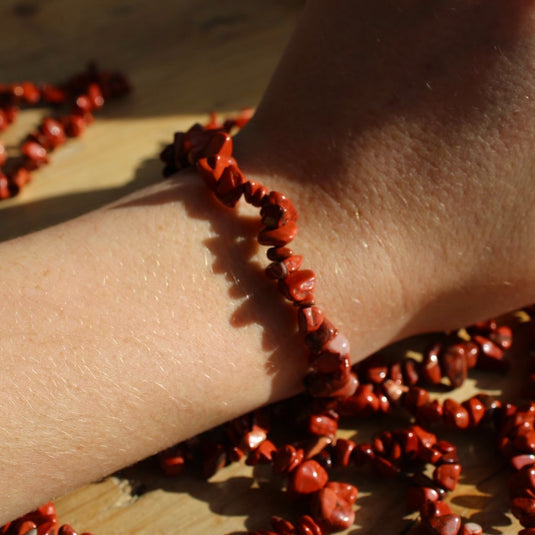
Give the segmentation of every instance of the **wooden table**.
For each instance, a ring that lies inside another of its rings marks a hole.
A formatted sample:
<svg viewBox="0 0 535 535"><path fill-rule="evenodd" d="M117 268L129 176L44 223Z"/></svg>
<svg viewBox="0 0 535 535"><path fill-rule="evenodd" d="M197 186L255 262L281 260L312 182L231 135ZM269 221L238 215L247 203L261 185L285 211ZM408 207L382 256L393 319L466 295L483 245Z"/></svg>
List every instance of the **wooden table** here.
<svg viewBox="0 0 535 535"><path fill-rule="evenodd" d="M119 68L130 75L136 91L130 97L106 107L82 138L69 142L52 155L52 164L34 174L34 182L18 197L0 204L0 240L8 239L70 218L100 206L160 178L161 165L156 156L175 130L184 129L213 109L224 114L258 102L303 5L300 0L274 0L265 3L248 0L92 0L4 0L0 6L0 81L59 81L80 69L90 58L107 68ZM292 508L276 485L263 479L260 473L240 464L229 466L207 482L189 476L167 479L146 462L105 480L83 488L56 501L61 520L98 535L201 534L238 532L267 526L271 513L292 515ZM488 534L513 534L519 529L507 508L507 469L495 452L491 434L479 433L445 435L459 445L464 469L462 481L449 500L455 512L485 525ZM356 525L346 532L356 535L415 533L415 515L405 515L403 485L361 473L354 478L361 491L358 504ZM39 121L41 110L24 112L20 121L3 139L14 146L19 136ZM500 382L491 374L480 373L453 396L463 400L478 388L492 388ZM347 429L344 434L361 440L390 425L387 419L358 423L358 431Z"/></svg>

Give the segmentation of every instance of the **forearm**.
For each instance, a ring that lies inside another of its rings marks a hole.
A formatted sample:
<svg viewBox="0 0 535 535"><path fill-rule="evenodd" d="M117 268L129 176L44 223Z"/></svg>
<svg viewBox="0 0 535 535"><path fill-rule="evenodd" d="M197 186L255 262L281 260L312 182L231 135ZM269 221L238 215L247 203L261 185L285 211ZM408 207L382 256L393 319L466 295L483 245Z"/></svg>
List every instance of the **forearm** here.
<svg viewBox="0 0 535 535"><path fill-rule="evenodd" d="M2 497L0 523L76 486L98 478L208 428L275 399L290 395L300 388L306 359L295 328L295 313L273 290L263 271L266 263L255 245L256 220L243 213L239 216L216 204L196 176L162 184L131 199L60 226L2 245L4 264L0 303L3 326L1 387L5 401L0 408L0 471L4 488L11 490ZM330 317L339 325L360 333L353 354L362 355L376 348L377 340L388 339L388 322L377 332L378 319L367 312L347 317L335 309ZM318 295L339 295L351 270L346 255L341 277L320 281ZM310 237L314 227L296 241L296 247L316 257L337 244L319 249ZM333 266L326 262L323 267L328 274ZM352 304L361 311L366 303Z"/></svg>

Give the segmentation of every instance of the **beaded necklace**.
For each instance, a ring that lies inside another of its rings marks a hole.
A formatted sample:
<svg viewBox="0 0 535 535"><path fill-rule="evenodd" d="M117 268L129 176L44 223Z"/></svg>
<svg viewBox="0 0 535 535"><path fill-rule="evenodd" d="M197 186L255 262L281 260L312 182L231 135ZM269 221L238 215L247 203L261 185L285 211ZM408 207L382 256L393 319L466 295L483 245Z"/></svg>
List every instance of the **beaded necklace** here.
<svg viewBox="0 0 535 535"><path fill-rule="evenodd" d="M120 97L128 93L131 89L130 83L124 75L118 72L100 71L94 64L90 64L86 70L57 85L45 84L39 86L31 82L0 85L0 132L4 131L16 121L20 107L47 105L57 109L69 103L72 107L68 113L54 117L45 117L38 126L36 130L29 133L20 145L20 155L9 157L4 146L0 141L0 200L9 198L18 194L31 180L31 172L49 162L48 155L66 141L67 137L79 137L88 125L94 121L93 113L101 108L105 101Z"/></svg>
<svg viewBox="0 0 535 535"><path fill-rule="evenodd" d="M455 445L438 438L429 428L440 423L458 430L487 426L495 427L500 453L510 461L513 472L510 479L511 510L524 527L519 535L535 535L535 403L516 406L480 393L461 403L449 398L442 402L432 398L424 387L448 383L451 388L460 387L472 367L502 371L508 367L506 352L512 345L513 335L511 328L491 320L468 327L463 336L451 335L427 347L420 362L410 357L394 363L380 355L374 355L351 367L348 341L327 318L314 299L316 277L313 271L301 268L304 259L287 247L297 234L297 210L286 196L246 178L233 157L231 131L244 125L250 116L249 111L221 124L214 117L206 127L196 124L184 133L176 133L173 142L162 151L165 176L193 166L219 201L233 208L240 198L259 209L262 226L257 238L260 245L268 247L266 275L273 280L281 293L296 309L297 326L308 352L308 371L305 381L306 392L293 401L293 407L306 430L306 437L297 437L290 443L277 444L271 432L280 404L245 415L191 440L179 444L159 454L160 465L167 475L179 475L192 458L200 457L204 476L209 477L228 463L245 459L247 465L271 464L273 472L286 478L286 493L307 502L308 512L291 521L274 515L270 528L249 532L249 535L321 535L346 529L354 523L358 490L354 485L330 479L333 469L369 466L383 477L403 477L408 482L407 509L420 512L422 534L435 535L481 535L484 529L478 524L465 521L452 511L443 498L456 487L461 469ZM400 409L408 412L414 421L411 425L379 433L369 442L358 443L336 436L340 418L388 413ZM77 535L72 526L59 525L53 504L46 505L1 528L0 535ZM530 370L535 372L535 356L530 356ZM423 473L432 466L431 478Z"/></svg>

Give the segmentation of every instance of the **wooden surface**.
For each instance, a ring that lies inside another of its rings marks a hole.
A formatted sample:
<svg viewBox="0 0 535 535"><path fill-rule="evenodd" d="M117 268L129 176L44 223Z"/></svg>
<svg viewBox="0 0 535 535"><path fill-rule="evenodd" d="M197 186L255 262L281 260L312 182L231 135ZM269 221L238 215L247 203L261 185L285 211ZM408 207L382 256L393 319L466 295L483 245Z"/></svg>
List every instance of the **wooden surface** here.
<svg viewBox="0 0 535 535"><path fill-rule="evenodd" d="M300 0L273 0L269 2L246 0L92 0L3 0L0 6L0 82L24 80L57 82L81 68L91 58L107 68L119 68L130 75L136 91L126 100L107 106L82 138L69 142L52 155L52 164L34 174L34 182L17 198L0 204L0 240L5 240L67 219L112 201L132 190L159 179L161 166L156 157L162 145L170 140L173 131L187 127L213 109L224 114L257 103L303 5ZM165 478L147 462L56 501L61 520L98 535L133 534L139 535L228 533L267 527L270 514L293 515L293 508L275 483L268 481L261 470L254 471L242 465L229 466L207 482L191 477ZM481 432L446 436L459 445L464 469L461 484L449 499L454 511L484 525L488 534L515 534L518 526L507 511L507 470L495 452L492 436ZM373 475L352 473L345 476L360 487L356 524L347 532L356 535L414 533L414 515L405 515L403 484L379 479ZM40 120L40 110L25 112L15 128L2 138L14 147L18 138ZM478 388L494 388L502 382L491 374L479 374L453 396L463 400ZM361 440L390 425L389 419L361 422L343 433Z"/></svg>

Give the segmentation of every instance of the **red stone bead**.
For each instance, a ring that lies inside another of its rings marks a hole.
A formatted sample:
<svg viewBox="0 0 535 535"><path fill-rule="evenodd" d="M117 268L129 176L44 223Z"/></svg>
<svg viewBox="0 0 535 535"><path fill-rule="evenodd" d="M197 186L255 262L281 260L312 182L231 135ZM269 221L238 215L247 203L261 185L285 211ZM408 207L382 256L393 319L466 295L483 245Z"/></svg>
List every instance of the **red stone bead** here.
<svg viewBox="0 0 535 535"><path fill-rule="evenodd" d="M263 203L264 199L269 193L267 188L261 184L258 183L251 180L249 180L244 183L244 195L246 202L256 207L260 207Z"/></svg>
<svg viewBox="0 0 535 535"><path fill-rule="evenodd" d="M444 401L443 406L443 410L444 412L443 417L446 424L459 429L464 429L468 428L470 421L469 415L467 410L462 406L454 400L449 398Z"/></svg>
<svg viewBox="0 0 535 535"><path fill-rule="evenodd" d="M518 533L518 535L535 535L535 528L527 528L520 530Z"/></svg>
<svg viewBox="0 0 535 535"><path fill-rule="evenodd" d="M62 125L57 121L47 116L42 122L39 129L41 133L45 136L47 147L52 150L56 148L65 142L66 138L64 129Z"/></svg>
<svg viewBox="0 0 535 535"><path fill-rule="evenodd" d="M482 526L476 523L472 522L468 522L468 523L463 524L461 531L461 535L483 535L483 530Z"/></svg>
<svg viewBox="0 0 535 535"><path fill-rule="evenodd" d="M375 456L372 462L374 468L381 476L393 478L399 476L402 470L395 464L389 460L383 457Z"/></svg>
<svg viewBox="0 0 535 535"><path fill-rule="evenodd" d="M0 166L4 165L7 159L7 152L3 144L0 143Z"/></svg>
<svg viewBox="0 0 535 535"><path fill-rule="evenodd" d="M426 522L428 530L427 533L434 535L457 535L461 528L461 518L459 515L449 514L448 515L444 515L427 519Z"/></svg>
<svg viewBox="0 0 535 535"><path fill-rule="evenodd" d="M535 453L535 430L528 424L523 432L519 432L515 437L513 441L513 445L515 449L522 453L530 454Z"/></svg>
<svg viewBox="0 0 535 535"><path fill-rule="evenodd" d="M329 481L326 485L326 487L334 491L340 498L344 500L351 505L355 503L357 499L358 495L358 490L355 486L348 483L333 481Z"/></svg>
<svg viewBox="0 0 535 535"><path fill-rule="evenodd" d="M450 506L446 502L442 501L433 501L435 502L426 501L419 510L423 520L448 515L452 513Z"/></svg>
<svg viewBox="0 0 535 535"><path fill-rule="evenodd" d="M299 332L304 335L312 332L318 330L323 322L324 317L323 312L319 307L313 305L311 306L303 306L299 307L298 314L298 318Z"/></svg>
<svg viewBox="0 0 535 535"><path fill-rule="evenodd" d="M321 352L326 343L338 333L337 329L335 327L325 316L320 326L316 329L308 333L305 337L305 343L311 351L317 353Z"/></svg>
<svg viewBox="0 0 535 535"><path fill-rule="evenodd" d="M328 475L324 468L317 462L313 460L307 460L301 464L291 473L288 485L288 490L293 494L310 494L316 492L325 486L328 480Z"/></svg>
<svg viewBox="0 0 535 535"><path fill-rule="evenodd" d="M465 349L466 361L468 369L474 368L477 364L480 351L479 346L475 342L471 341L464 341L463 345Z"/></svg>
<svg viewBox="0 0 535 535"><path fill-rule="evenodd" d="M355 517L355 513L350 503L343 499L336 491L331 488L325 487L318 491L313 497L311 507L314 518L328 531L340 531L348 528L354 523Z"/></svg>
<svg viewBox="0 0 535 535"><path fill-rule="evenodd" d="M43 164L48 163L48 155L46 149L41 145L36 142L32 141L27 141L22 145L21 150L22 154L31 162L32 168L36 168Z"/></svg>
<svg viewBox="0 0 535 535"><path fill-rule="evenodd" d="M270 441L271 440L266 439L259 444L253 451L251 451L246 461L247 465L255 466L259 464L267 464L272 462L274 454L277 450L276 446Z"/></svg>
<svg viewBox="0 0 535 535"><path fill-rule="evenodd" d="M272 229L264 229L258 233L258 242L262 245L281 247L286 245L295 239L298 229L296 223L290 221L285 226Z"/></svg>
<svg viewBox="0 0 535 535"><path fill-rule="evenodd" d="M270 522L277 535L295 535L296 533L294 525L290 522L280 517L272 516Z"/></svg>
<svg viewBox="0 0 535 535"><path fill-rule="evenodd" d="M46 102L50 104L63 104L67 99L67 92L55 86L46 84L41 86L40 91L42 99Z"/></svg>
<svg viewBox="0 0 535 535"><path fill-rule="evenodd" d="M405 384L409 386L413 386L417 384L419 379L418 364L413 358L407 358L402 361L402 369L403 377Z"/></svg>
<svg viewBox="0 0 535 535"><path fill-rule="evenodd" d="M483 334L487 335L490 332L496 330L497 324L495 320L491 318L480 321L472 325L467 329L470 334Z"/></svg>
<svg viewBox="0 0 535 535"><path fill-rule="evenodd" d="M268 249L266 254L268 259L275 262L279 262L293 255L292 249L285 247L273 247Z"/></svg>
<svg viewBox="0 0 535 535"><path fill-rule="evenodd" d="M485 369L489 369L503 371L508 367L507 361L504 360L504 353L503 349L490 339L479 335L473 335L473 341L479 345L480 351L478 359L478 366Z"/></svg>
<svg viewBox="0 0 535 535"><path fill-rule="evenodd" d="M288 444L279 448L273 455L273 463L272 468L275 473L284 474L288 474L297 468L303 460L304 456L304 451L301 449L297 449L293 446Z"/></svg>
<svg viewBox="0 0 535 535"><path fill-rule="evenodd" d="M464 401L461 405L467 410L469 418L469 427L474 427L478 425L483 420L486 411L484 406L480 399L476 397L473 397L468 400Z"/></svg>
<svg viewBox="0 0 535 535"><path fill-rule="evenodd" d="M86 127L86 122L84 118L80 116L72 114L62 120L62 124L68 136L73 137L79 137L84 131Z"/></svg>
<svg viewBox="0 0 535 535"><path fill-rule="evenodd" d="M9 183L7 178L0 170L0 199L6 199L10 197L11 196L11 192L9 187Z"/></svg>
<svg viewBox="0 0 535 535"><path fill-rule="evenodd" d="M517 497L512 500L510 505L511 511L515 517L519 519L520 523L525 527L535 527L535 498Z"/></svg>
<svg viewBox="0 0 535 535"><path fill-rule="evenodd" d="M414 411L421 407L429 402L429 392L421 387L415 386L411 386L403 398L403 403L405 407L409 410Z"/></svg>
<svg viewBox="0 0 535 535"><path fill-rule="evenodd" d="M394 404L397 403L408 390L408 387L392 379L388 379L381 384L381 390L389 401Z"/></svg>
<svg viewBox="0 0 535 535"><path fill-rule="evenodd" d="M295 208L292 202L284 195L275 191L271 191L265 198L260 213L262 223L268 229L273 229L285 226L290 223L295 224L298 218L297 210Z"/></svg>
<svg viewBox="0 0 535 535"><path fill-rule="evenodd" d="M274 262L267 267L266 270L267 275L271 278L277 279L281 279L285 278L288 274L296 271L302 266L303 257L299 255L292 255L283 260L278 262Z"/></svg>
<svg viewBox="0 0 535 535"><path fill-rule="evenodd" d="M420 510L423 505L427 502L435 502L439 500L439 495L436 489L429 487L424 487L410 486L407 492L407 511L413 511Z"/></svg>
<svg viewBox="0 0 535 535"><path fill-rule="evenodd" d="M296 527L298 535L323 535L323 531L320 526L316 523L314 519L308 515L303 515L297 520Z"/></svg>
<svg viewBox="0 0 535 535"><path fill-rule="evenodd" d="M78 533L68 524L64 524L59 528L58 535L78 535Z"/></svg>
<svg viewBox="0 0 535 535"><path fill-rule="evenodd" d="M423 362L420 371L420 376L422 380L428 384L436 385L440 383L442 378L442 374L439 362L439 357L442 350L441 344L435 344L428 348L424 353Z"/></svg>
<svg viewBox="0 0 535 535"><path fill-rule="evenodd" d="M309 364L312 369L324 374L349 373L350 363L348 358L337 353L325 352L318 354L311 353L309 360Z"/></svg>
<svg viewBox="0 0 535 535"><path fill-rule="evenodd" d="M18 115L18 108L15 106L7 106L9 107L4 107L3 110L4 116L8 124L12 124L16 119Z"/></svg>
<svg viewBox="0 0 535 535"><path fill-rule="evenodd" d="M101 108L104 104L104 98L102 94L100 87L96 84L90 84L87 91L87 97L89 101L91 107L90 111L96 110Z"/></svg>
<svg viewBox="0 0 535 535"><path fill-rule="evenodd" d="M340 407L340 412L349 415L370 415L376 413L379 409L379 400L374 391L373 385L369 384L360 384L358 387L354 395L351 396L342 401Z"/></svg>
<svg viewBox="0 0 535 535"><path fill-rule="evenodd" d="M510 460L511 464L515 470L520 470L526 466L530 466L535 464L535 455L531 454L523 454L514 456Z"/></svg>
<svg viewBox="0 0 535 535"><path fill-rule="evenodd" d="M374 451L370 444L366 443L361 443L356 446L354 450L352 455L352 459L356 466L361 466L370 462L374 459L375 455Z"/></svg>
<svg viewBox="0 0 535 535"><path fill-rule="evenodd" d="M380 384L384 382L388 375L388 368L385 357L379 353L364 360L359 367L359 376L366 382L371 382L375 384Z"/></svg>
<svg viewBox="0 0 535 535"><path fill-rule="evenodd" d="M355 442L351 440L342 438L338 438L335 444L335 452L337 461L340 466L345 467L349 466L351 461L352 453L356 446Z"/></svg>
<svg viewBox="0 0 535 535"><path fill-rule="evenodd" d="M313 302L313 294L316 282L316 275L314 271L310 270L301 270L296 272L288 274L286 278L279 281L279 288L282 294L288 299L297 304L307 304Z"/></svg>
<svg viewBox="0 0 535 535"><path fill-rule="evenodd" d="M461 471L461 465L456 463L450 464L443 464L435 468L433 475L433 479L438 485L447 490L454 490L457 484Z"/></svg>
<svg viewBox="0 0 535 535"><path fill-rule="evenodd" d="M457 344L449 345L443 352L440 359L442 372L449 380L452 387L457 388L463 384L467 376L468 370L465 347L461 342Z"/></svg>
<svg viewBox="0 0 535 535"><path fill-rule="evenodd" d="M437 447L427 448L421 447L418 453L418 460L421 460L423 462L435 465L442 459L443 455L440 451L435 448Z"/></svg>
<svg viewBox="0 0 535 535"><path fill-rule="evenodd" d="M300 255L292 255L279 262L286 267L286 273L292 273L298 270L301 266L304 258Z"/></svg>
<svg viewBox="0 0 535 535"><path fill-rule="evenodd" d="M17 527L16 535L37 535L37 524L30 520L25 520L19 523ZM15 531L12 531L13 535L15 535Z"/></svg>
<svg viewBox="0 0 535 535"><path fill-rule="evenodd" d="M403 456L408 460L412 460L416 458L420 449L419 441L413 429L409 427L409 428L398 430L393 433L395 440L400 443L403 452Z"/></svg>
<svg viewBox="0 0 535 535"><path fill-rule="evenodd" d="M389 366L388 378L398 383L403 383L403 375L401 367L401 365L398 361L394 363Z"/></svg>
<svg viewBox="0 0 535 535"><path fill-rule="evenodd" d="M184 470L186 462L185 453L182 448L171 448L162 452L158 455L158 459L160 467L164 473L169 476L179 476Z"/></svg>
<svg viewBox="0 0 535 535"><path fill-rule="evenodd" d="M244 176L236 165L230 164L224 168L218 181L213 190L217 198L224 204L230 207L234 207L243 193Z"/></svg>
<svg viewBox="0 0 535 535"><path fill-rule="evenodd" d="M512 345L513 339L513 335L512 330L509 326L503 325L498 327L490 333L489 332L488 338L504 350L508 350Z"/></svg>
<svg viewBox="0 0 535 535"><path fill-rule="evenodd" d="M358 380L353 373L343 373L325 374L313 371L309 373L305 379L305 384L310 395L314 397L318 397L322 398L329 397L333 397L348 398L354 394L358 386Z"/></svg>
<svg viewBox="0 0 535 535"><path fill-rule="evenodd" d="M251 430L245 433L242 443L243 447L246 451L250 451L256 449L260 444L266 440L267 436L266 430L256 425L253 425Z"/></svg>
<svg viewBox="0 0 535 535"><path fill-rule="evenodd" d="M4 111L0 108L0 132L1 132L7 129L9 125L7 118Z"/></svg>
<svg viewBox="0 0 535 535"><path fill-rule="evenodd" d="M437 444L437 440L436 436L432 433L425 430L419 426L415 425L410 428L412 429L418 440L420 445L425 448L431 448Z"/></svg>
<svg viewBox="0 0 535 535"><path fill-rule="evenodd" d="M317 415L311 415L309 419L308 427L308 431L314 435L325 436L329 437L334 438L338 429L338 424L337 420L328 416L328 415L319 414Z"/></svg>
<svg viewBox="0 0 535 535"><path fill-rule="evenodd" d="M35 104L40 101L41 95L39 89L33 83L29 82L24 82L20 85L22 85L22 96L25 102L26 103L31 105Z"/></svg>

